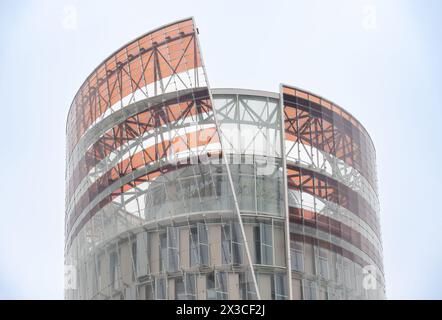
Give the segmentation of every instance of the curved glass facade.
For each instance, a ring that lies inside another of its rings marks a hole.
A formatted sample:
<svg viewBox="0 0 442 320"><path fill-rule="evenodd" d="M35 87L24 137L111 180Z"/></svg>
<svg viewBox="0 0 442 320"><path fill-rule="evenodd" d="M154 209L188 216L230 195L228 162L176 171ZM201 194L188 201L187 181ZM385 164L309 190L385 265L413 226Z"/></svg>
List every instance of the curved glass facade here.
<svg viewBox="0 0 442 320"><path fill-rule="evenodd" d="M76 95L68 116L67 139L65 262L70 271L71 280L65 289L66 299L383 299L385 294L375 164L375 150L367 133L360 123L344 110L327 100L300 89L282 85L279 93L234 89L210 89L201 56L194 21L187 18L146 34L120 49L95 70Z"/></svg>

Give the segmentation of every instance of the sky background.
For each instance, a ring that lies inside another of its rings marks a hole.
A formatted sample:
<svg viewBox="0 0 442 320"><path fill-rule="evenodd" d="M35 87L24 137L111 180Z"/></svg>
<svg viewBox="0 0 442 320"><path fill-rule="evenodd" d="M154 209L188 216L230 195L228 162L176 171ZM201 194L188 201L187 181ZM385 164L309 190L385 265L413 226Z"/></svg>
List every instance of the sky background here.
<svg viewBox="0 0 442 320"><path fill-rule="evenodd" d="M150 30L178 19L194 16L200 32L200 40L211 87L235 87L277 91L280 82L304 88L330 99L350 111L368 130L376 146L387 297L391 299L442 299L442 213L438 202L441 196L442 164L442 19L442 1L371 0L301 1L108 1L36 1L0 1L0 153L0 299L63 299L63 289L65 125L68 109L77 90L92 70L109 55L125 43Z"/></svg>

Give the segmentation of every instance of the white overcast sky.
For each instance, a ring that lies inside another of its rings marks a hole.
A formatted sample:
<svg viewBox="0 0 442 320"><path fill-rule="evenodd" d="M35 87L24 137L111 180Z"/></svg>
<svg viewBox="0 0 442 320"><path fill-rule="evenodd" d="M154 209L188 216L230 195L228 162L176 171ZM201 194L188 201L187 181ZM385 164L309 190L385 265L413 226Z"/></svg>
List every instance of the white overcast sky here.
<svg viewBox="0 0 442 320"><path fill-rule="evenodd" d="M387 294L389 298L442 298L442 213L439 204L441 185L442 55L442 2L437 0L415 1L398 0L274 1L74 1L0 1L0 106L2 123L0 127L0 201L0 298L63 298L63 246L65 134L65 119L72 98L89 73L106 57L123 44L155 27L193 15L200 30L200 39L211 87L237 87L277 91L280 82L302 87L329 98L347 109L365 125L375 143L380 186L381 214Z"/></svg>

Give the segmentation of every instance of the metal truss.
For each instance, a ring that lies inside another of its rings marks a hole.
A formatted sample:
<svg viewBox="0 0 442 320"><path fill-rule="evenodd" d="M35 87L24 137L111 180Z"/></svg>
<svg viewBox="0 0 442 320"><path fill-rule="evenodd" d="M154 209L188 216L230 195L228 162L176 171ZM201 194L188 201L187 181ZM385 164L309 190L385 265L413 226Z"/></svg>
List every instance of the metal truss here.
<svg viewBox="0 0 442 320"><path fill-rule="evenodd" d="M252 279L253 284L257 299L260 300L261 298L256 276L249 247L247 238L245 232L244 225L242 219L237 197L228 160L224 151L221 138L220 140L222 151L223 160L225 164L230 185L233 196L234 201L234 205L237 216L237 220L239 223L241 234L242 241L244 244L246 255L247 263L250 270L250 275ZM218 133L220 131L220 125L218 121L217 113L216 108L213 108L214 118ZM208 80L207 82L207 86L209 90L209 94L213 107L213 97L210 88ZM204 71L205 69L204 63L202 63Z"/></svg>
<svg viewBox="0 0 442 320"><path fill-rule="evenodd" d="M286 139L293 141L304 148L307 154L311 156L311 162L316 165L319 169L325 170L327 157L331 155L341 160L362 174L369 182L374 190L376 190L376 185L374 163L373 159L364 157L361 155L371 155L373 152L367 148L369 144L368 139L364 133L347 119L340 115L333 112L322 106L298 96L291 95L283 93L284 105ZM321 152L321 158L312 154L311 150L307 150L308 146L315 148L316 152Z"/></svg>
<svg viewBox="0 0 442 320"><path fill-rule="evenodd" d="M207 149L211 143L220 143L218 125L212 108L213 102L199 50L196 30L192 18L141 37L113 55L89 77L75 98L68 120L68 157L70 157L78 142L84 134L104 119L118 114L123 107L131 105L139 100L167 94L173 91L177 93L176 98L153 105L147 104L146 110L117 123L94 141L81 159L72 164L72 173L68 175L67 200L67 250L71 247L72 238L86 237L91 241L97 240L95 232L106 234L104 226L91 233L89 221L94 221L94 215L101 210L103 219L109 210L112 223L107 223L117 227L123 223L126 230L146 222L148 217L141 215L143 205L138 202L153 190L153 185L159 185L160 177L166 177L180 167L188 165L175 163L172 156L185 152L186 160L213 153L224 155L222 147ZM228 163L223 160L229 182L235 215L226 219L236 221L240 233L236 235L246 254L246 261L253 284L253 290L259 299L260 295ZM128 203L136 203L138 216L127 210ZM140 168L153 168L140 176L133 176ZM173 183L180 183L179 175L173 175ZM153 199L145 198L144 208ZM196 126L201 134L194 136ZM191 87L191 94L183 95ZM212 123L213 128L203 128ZM86 233L79 233L83 228ZM118 181L127 181L122 184ZM115 183L121 186L116 188Z"/></svg>
<svg viewBox="0 0 442 320"><path fill-rule="evenodd" d="M186 19L149 33L135 40L112 55L90 75L77 94L71 107L68 118L67 130L70 132L68 144L68 155L70 155L73 148L82 135L104 115L107 115L120 108L139 100L173 91L190 88L197 88L206 84L200 82L199 68L201 62L195 37L195 31L192 19Z"/></svg>
<svg viewBox="0 0 442 320"><path fill-rule="evenodd" d="M376 264L382 272L374 150L371 140L359 122L341 108L326 100L289 86L281 85L279 95L255 95L252 91L226 95L224 102L213 98L200 48L198 34L193 17L151 31L119 49L102 63L87 79L76 95L69 111L67 127L66 212L66 262L78 266L82 290L75 293L77 298L147 298L164 299L173 286L180 286L179 297L194 299L201 294L227 300L226 283L230 271L244 297L261 299L256 273L277 266L269 280L275 286L278 278L288 287L278 297L293 299L291 241L313 244L313 259L319 258L321 248L337 253L362 266L368 262ZM273 184L258 179L257 168L262 162L272 163L268 177ZM253 260L249 243L258 231L260 262ZM272 241L264 244L272 248L270 262L261 262L263 235ZM276 258L275 247L284 232L285 252ZM265 192L276 186L279 197L266 198ZM211 284L199 292L197 287L201 278ZM352 221L332 215L341 212L352 215ZM252 166L243 166L244 173L235 166L251 159ZM267 203L275 201L278 212L272 212ZM312 199L312 205L304 203L303 197ZM255 195L254 206L246 198ZM258 198L268 202L258 207ZM354 221L361 221L364 228L354 225ZM103 263L109 264L109 270L103 271ZM102 285L102 275L110 280Z"/></svg>

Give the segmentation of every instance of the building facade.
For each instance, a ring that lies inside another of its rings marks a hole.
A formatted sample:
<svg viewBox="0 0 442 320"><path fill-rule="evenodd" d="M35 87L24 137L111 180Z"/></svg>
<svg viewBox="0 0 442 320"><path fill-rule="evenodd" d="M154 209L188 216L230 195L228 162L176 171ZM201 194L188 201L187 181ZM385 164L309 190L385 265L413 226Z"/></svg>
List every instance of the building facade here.
<svg viewBox="0 0 442 320"><path fill-rule="evenodd" d="M68 115L67 136L65 263L69 271L69 281L65 289L65 298L70 299L383 299L385 294L374 147L368 133L353 116L329 100L292 86L281 85L278 93L251 90L210 88L203 61L194 20L190 18L170 24L145 34L119 49L95 69L76 94Z"/></svg>

